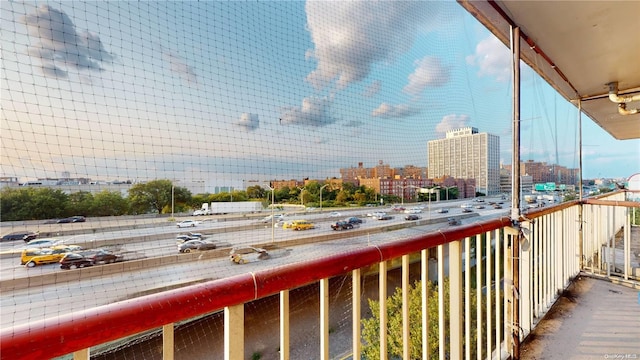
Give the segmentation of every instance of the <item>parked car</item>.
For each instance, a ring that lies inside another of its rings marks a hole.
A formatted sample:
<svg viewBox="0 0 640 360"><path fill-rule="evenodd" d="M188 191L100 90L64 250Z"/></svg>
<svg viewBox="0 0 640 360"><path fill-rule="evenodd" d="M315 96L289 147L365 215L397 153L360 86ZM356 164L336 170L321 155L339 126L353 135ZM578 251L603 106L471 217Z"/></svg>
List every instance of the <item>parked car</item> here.
<svg viewBox="0 0 640 360"><path fill-rule="evenodd" d="M51 248L29 248L22 251L21 256L21 265L25 265L28 267L34 267L37 265L49 264L58 262L68 253L81 250L81 247L76 245L58 245Z"/></svg>
<svg viewBox="0 0 640 360"><path fill-rule="evenodd" d="M36 239L38 237L38 233L33 232L29 231L16 231L2 236L1 241L6 241L23 240L26 242Z"/></svg>
<svg viewBox="0 0 640 360"><path fill-rule="evenodd" d="M460 220L459 220L455 218L448 218L447 221L448 221L448 225L453 226L459 225L461 224Z"/></svg>
<svg viewBox="0 0 640 360"><path fill-rule="evenodd" d="M183 220L183 221L176 223L177 227L179 228L183 228L194 227L200 223L198 221L190 220Z"/></svg>
<svg viewBox="0 0 640 360"><path fill-rule="evenodd" d="M447 208L441 208L436 211L438 213L447 213L449 212Z"/></svg>
<svg viewBox="0 0 640 360"><path fill-rule="evenodd" d="M363 220L357 217L350 217L346 219L345 220L345 221L353 225L358 224L362 224L363 222Z"/></svg>
<svg viewBox="0 0 640 360"><path fill-rule="evenodd" d="M314 229L315 227L316 226L312 223L306 220L294 220L292 221L283 223L282 228L285 229L291 229L299 231L302 230Z"/></svg>
<svg viewBox="0 0 640 360"><path fill-rule="evenodd" d="M346 230L353 229L354 227L354 225L348 222L344 221L338 221L336 222L331 224L331 228L334 230Z"/></svg>
<svg viewBox="0 0 640 360"><path fill-rule="evenodd" d="M405 215L405 220L412 221L419 220L420 218L420 216L415 214L410 214L406 216Z"/></svg>
<svg viewBox="0 0 640 360"><path fill-rule="evenodd" d="M178 251L181 253L188 253L196 250L200 251L216 249L217 247L216 243L209 242L202 240L190 240L178 245Z"/></svg>
<svg viewBox="0 0 640 360"><path fill-rule="evenodd" d="M252 247L248 246L249 247L239 247L233 248L230 252L230 259L232 263L239 264L244 264L251 261L258 260L265 260L270 258L270 255L265 249Z"/></svg>

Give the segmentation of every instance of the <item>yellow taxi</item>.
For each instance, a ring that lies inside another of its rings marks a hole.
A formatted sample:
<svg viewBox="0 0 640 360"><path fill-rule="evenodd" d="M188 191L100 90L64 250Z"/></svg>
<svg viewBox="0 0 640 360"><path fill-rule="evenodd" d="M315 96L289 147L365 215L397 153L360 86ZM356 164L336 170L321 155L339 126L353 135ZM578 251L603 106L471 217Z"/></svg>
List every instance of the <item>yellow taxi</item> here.
<svg viewBox="0 0 640 360"><path fill-rule="evenodd" d="M292 220L294 221L287 222L282 225L282 228L285 229L302 230L306 230L315 228L314 224L306 220Z"/></svg>
<svg viewBox="0 0 640 360"><path fill-rule="evenodd" d="M21 265L25 265L28 267L34 267L37 265L56 263L60 261L64 256L66 254L70 252L81 250L81 247L76 245L58 245L50 248L28 248L22 251L21 256Z"/></svg>

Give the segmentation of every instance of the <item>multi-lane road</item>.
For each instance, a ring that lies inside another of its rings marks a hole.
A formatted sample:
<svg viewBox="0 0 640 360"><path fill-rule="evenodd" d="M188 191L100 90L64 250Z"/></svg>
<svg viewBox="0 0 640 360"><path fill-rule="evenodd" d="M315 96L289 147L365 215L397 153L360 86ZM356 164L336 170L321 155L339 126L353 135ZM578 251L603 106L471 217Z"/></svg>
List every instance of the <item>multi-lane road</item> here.
<svg viewBox="0 0 640 360"><path fill-rule="evenodd" d="M175 287L216 279L284 264L317 258L338 251L346 251L423 234L448 226L445 218L468 216L462 219L462 223L474 222L507 214L507 209L496 210L489 206L484 209L474 209L474 214L463 214L460 205L466 201L459 200L431 204L431 210L427 205L420 215L423 221L411 223L417 226L403 227L394 231L374 231L380 227L409 223L404 219L405 214L385 209L394 219L384 221L376 220L366 216L367 212L375 211L370 208L341 211L340 218L330 218L327 213L310 213L289 215L288 220L303 218L316 223L316 229L301 231L286 230L279 227L272 230L271 223L262 224L256 219L229 221L203 221L194 229L179 229L185 232L191 230L203 233L222 248L245 245L268 244L278 245L299 238L341 234L342 238L274 250L270 259L241 265L233 265L226 256L219 258L202 258L188 254L193 262L169 261L160 266L138 268L134 271L108 272L101 276L82 276L87 269L63 270L56 264L27 268L20 265L18 251L26 245L20 242L2 244L0 249L5 255L0 259L1 281L38 283L36 286L22 286L7 290L4 286L0 301L0 321L3 328L131 298ZM130 258L154 258L178 254L175 237L178 230L174 225L164 222L154 224L150 227L133 228L100 232L60 238L70 243L94 244L117 243L118 248ZM330 222L350 216L361 216L365 221L358 229L338 232L331 229ZM72 271L79 275L74 281L59 282L46 285L33 281L37 277L55 276L58 272ZM450 209L448 213L435 212L442 207ZM95 266L107 269L119 264ZM404 207L411 207L416 205L407 203Z"/></svg>

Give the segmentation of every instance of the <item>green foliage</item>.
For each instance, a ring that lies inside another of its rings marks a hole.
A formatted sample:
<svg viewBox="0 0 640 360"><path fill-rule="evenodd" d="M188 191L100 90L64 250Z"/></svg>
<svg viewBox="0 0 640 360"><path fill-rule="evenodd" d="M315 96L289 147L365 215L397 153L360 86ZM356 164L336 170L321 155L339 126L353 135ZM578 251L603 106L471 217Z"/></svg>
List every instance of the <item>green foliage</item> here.
<svg viewBox="0 0 640 360"><path fill-rule="evenodd" d="M174 209L176 205L189 204L191 197L190 191L184 187L174 186L170 180L156 180L148 182L134 185L129 191L129 199L131 208L134 213L141 214L152 212L162 213L165 212L171 212L172 196L173 191L173 195Z"/></svg>
<svg viewBox="0 0 640 360"><path fill-rule="evenodd" d="M55 190L44 187L27 187L25 188L4 188L0 194L0 201L3 221L24 220L37 220L70 216L76 214L69 214L67 205L70 197L61 190Z"/></svg>
<svg viewBox="0 0 640 360"><path fill-rule="evenodd" d="M387 299L388 359L402 359L402 291L399 287L394 294ZM412 359L422 359L422 334L421 281L416 281L409 291L410 354ZM363 356L367 359L380 359L379 332L379 326L380 318L378 301L369 300L369 305L372 315L369 319L362 319L363 327ZM429 281L428 286L428 305L429 319L428 323L429 359L438 359L439 339L438 312L438 293L440 289ZM475 345L477 337L476 332L476 290L471 288L471 315L464 320L471 322L471 334L472 350L471 358L476 358ZM445 315L445 324L449 323L449 282L447 278L444 283ZM449 343L449 334L447 325L446 334L446 343Z"/></svg>
<svg viewBox="0 0 640 360"><path fill-rule="evenodd" d="M118 192L105 190L96 194L92 197L93 199L90 209L86 214L93 216L117 216L127 214L129 207L129 202Z"/></svg>

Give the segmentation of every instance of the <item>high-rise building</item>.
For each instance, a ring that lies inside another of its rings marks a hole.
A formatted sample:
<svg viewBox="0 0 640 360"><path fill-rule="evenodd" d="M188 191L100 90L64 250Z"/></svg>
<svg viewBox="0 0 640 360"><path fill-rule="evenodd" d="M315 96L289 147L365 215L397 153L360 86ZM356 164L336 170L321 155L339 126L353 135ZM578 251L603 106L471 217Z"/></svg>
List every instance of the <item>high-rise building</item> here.
<svg viewBox="0 0 640 360"><path fill-rule="evenodd" d="M478 133L478 128L466 127L448 131L444 139L433 140L428 142L428 178L436 178L446 176L464 179L476 179L475 191L489 195L500 193L500 141L497 135L486 133Z"/></svg>

